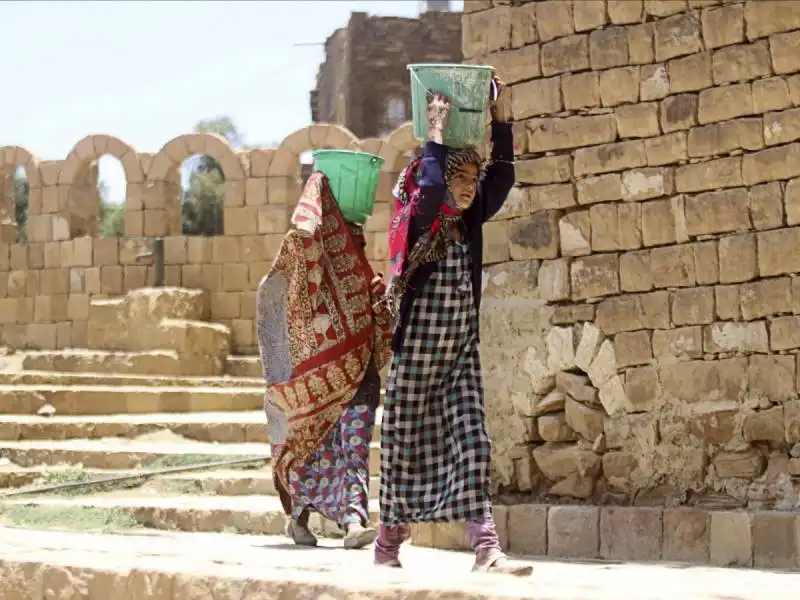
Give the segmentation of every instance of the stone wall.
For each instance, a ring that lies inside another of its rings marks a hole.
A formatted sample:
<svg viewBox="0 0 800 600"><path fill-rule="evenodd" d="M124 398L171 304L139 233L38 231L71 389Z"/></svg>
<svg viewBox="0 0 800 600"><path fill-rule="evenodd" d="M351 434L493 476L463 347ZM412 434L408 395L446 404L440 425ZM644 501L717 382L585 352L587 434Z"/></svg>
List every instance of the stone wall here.
<svg viewBox="0 0 800 600"><path fill-rule="evenodd" d="M496 485L510 499L670 506L684 504L714 508L793 509L800 505L800 368L800 10L799 1L641 0L504 2L482 0L465 3L463 50L468 62L493 64L510 85L510 108L515 122L518 186L500 216L487 227L488 268L482 334L490 425L496 448Z"/></svg>
<svg viewBox="0 0 800 600"><path fill-rule="evenodd" d="M301 189L299 155L312 148L359 148L385 158L374 215L367 221L367 253L376 270L385 272L391 191L407 152L417 146L408 123L384 138L360 140L341 126L315 124L292 133L277 148L235 152L223 138L208 134L191 134L172 139L157 154L139 153L120 139L106 135L91 135L78 142L64 161L40 161L24 147L0 147L0 343L19 348L51 349L88 347L87 326L90 298L116 296L153 283L154 271L151 260L137 260L137 255L150 250L153 237L165 237L166 285L205 289L211 293L210 319L232 328L233 348L236 353L257 353L254 323L255 291L280 246ZM219 161L225 178L224 235L214 238L181 235L179 167L187 157L205 153ZM124 238L96 237L99 205L96 160L103 155L112 155L121 161L127 179ZM26 243L17 245L12 176L16 168L23 167L30 186Z"/></svg>
<svg viewBox="0 0 800 600"><path fill-rule="evenodd" d="M395 17L370 16L362 12L354 12L346 28L338 29L326 42L326 60L320 67L317 77L317 88L311 93L312 119L316 122L335 123L346 127L359 137L376 137L392 130L411 117L408 64L418 62L460 63L462 59L461 48L461 13L424 12L418 19Z"/></svg>

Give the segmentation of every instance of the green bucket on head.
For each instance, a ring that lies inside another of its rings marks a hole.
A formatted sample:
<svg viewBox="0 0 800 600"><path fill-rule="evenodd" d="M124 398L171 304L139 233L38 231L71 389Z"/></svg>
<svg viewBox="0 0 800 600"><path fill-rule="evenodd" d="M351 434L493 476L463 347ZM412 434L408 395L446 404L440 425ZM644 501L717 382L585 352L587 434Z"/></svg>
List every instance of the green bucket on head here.
<svg viewBox="0 0 800 600"><path fill-rule="evenodd" d="M428 136L427 109L429 100L435 92L443 94L451 101L451 109L448 122L443 134L443 143L453 148L479 147L484 143L486 128L485 118L488 105L493 68L488 66L450 64L411 64L407 66L410 73L411 83L413 128L415 138L420 141L425 141Z"/></svg>
<svg viewBox="0 0 800 600"><path fill-rule="evenodd" d="M325 149L312 151L314 162L314 170L321 172L327 176L332 191L345 220L354 224L363 225L374 210L377 188L384 159L377 155L356 151Z"/></svg>

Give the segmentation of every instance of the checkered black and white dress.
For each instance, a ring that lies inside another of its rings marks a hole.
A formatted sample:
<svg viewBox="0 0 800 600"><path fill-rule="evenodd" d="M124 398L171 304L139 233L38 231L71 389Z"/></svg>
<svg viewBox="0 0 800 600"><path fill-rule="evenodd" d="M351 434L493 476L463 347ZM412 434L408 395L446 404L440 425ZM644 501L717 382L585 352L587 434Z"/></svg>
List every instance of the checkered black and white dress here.
<svg viewBox="0 0 800 600"><path fill-rule="evenodd" d="M491 444L485 428L485 413L478 343L478 322L471 284L471 263L468 245L450 241L445 257L416 298L406 328L402 350L394 354L386 387L386 396L381 429L381 522L385 525L425 522L480 520L485 516L489 502L489 485Z"/></svg>

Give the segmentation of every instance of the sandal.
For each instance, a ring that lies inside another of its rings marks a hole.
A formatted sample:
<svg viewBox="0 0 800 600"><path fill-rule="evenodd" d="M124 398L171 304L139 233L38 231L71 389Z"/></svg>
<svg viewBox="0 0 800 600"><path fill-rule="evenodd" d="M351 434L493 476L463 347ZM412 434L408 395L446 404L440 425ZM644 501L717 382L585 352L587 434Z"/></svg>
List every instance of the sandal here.
<svg viewBox="0 0 800 600"><path fill-rule="evenodd" d="M301 525L294 520L291 520L287 526L286 534L292 538L296 545L310 547L316 547L318 544L318 540L307 527Z"/></svg>

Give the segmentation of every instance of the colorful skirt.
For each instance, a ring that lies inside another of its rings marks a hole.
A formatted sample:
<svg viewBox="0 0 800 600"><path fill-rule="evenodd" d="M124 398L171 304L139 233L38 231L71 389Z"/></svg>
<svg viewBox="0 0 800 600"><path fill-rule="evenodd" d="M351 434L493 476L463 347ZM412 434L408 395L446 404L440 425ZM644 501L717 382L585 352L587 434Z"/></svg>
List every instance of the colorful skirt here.
<svg viewBox="0 0 800 600"><path fill-rule="evenodd" d="M405 330L403 349L393 356L387 381L381 432L381 521L384 526L418 522L478 521L484 518L490 505L490 466L491 444L485 426L485 413L478 341L478 322L471 282L471 261L467 245L453 242L449 244L446 256L416 298Z"/></svg>

